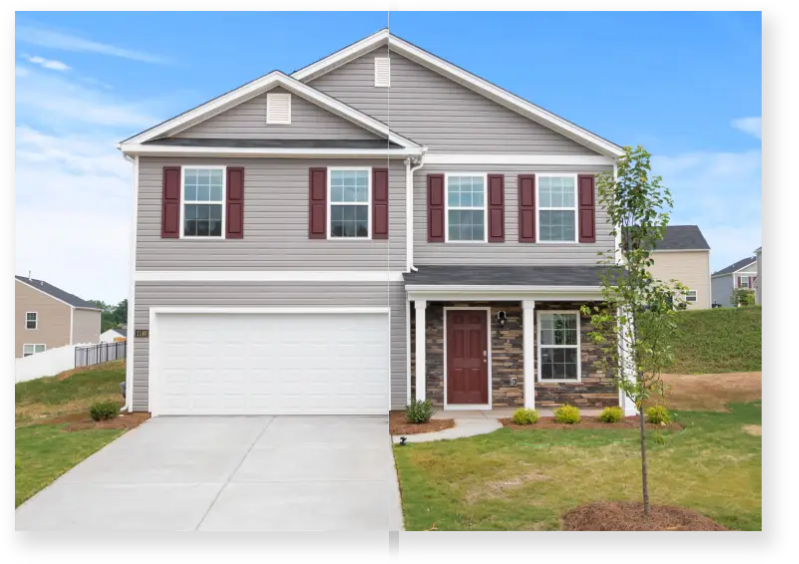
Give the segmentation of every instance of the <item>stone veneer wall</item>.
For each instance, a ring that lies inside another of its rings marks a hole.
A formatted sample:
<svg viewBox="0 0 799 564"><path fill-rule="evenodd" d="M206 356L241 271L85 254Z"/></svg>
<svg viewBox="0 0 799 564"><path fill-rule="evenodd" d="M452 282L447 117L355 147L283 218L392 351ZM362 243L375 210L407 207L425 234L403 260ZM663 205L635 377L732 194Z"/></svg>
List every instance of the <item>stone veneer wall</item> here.
<svg viewBox="0 0 799 564"><path fill-rule="evenodd" d="M484 302L428 302L426 313L427 361L427 397L435 406L443 406L444 396L444 326L443 321L444 307L490 307L490 326L492 361L492 407L522 407L524 402L523 337L521 302L488 303ZM581 316L581 360L582 381L571 383L535 383L537 408L553 408L565 402L583 408L596 408L618 405L618 394L609 376L601 373L594 365L600 352L597 346L589 340L587 334L591 329L588 316ZM415 371L415 308L411 307L411 394L415 397L416 376ZM579 310L580 304L564 302L538 302L535 310ZM505 328L500 328L497 318L498 311L505 311L507 318ZM538 358L536 349L535 360L537 364Z"/></svg>

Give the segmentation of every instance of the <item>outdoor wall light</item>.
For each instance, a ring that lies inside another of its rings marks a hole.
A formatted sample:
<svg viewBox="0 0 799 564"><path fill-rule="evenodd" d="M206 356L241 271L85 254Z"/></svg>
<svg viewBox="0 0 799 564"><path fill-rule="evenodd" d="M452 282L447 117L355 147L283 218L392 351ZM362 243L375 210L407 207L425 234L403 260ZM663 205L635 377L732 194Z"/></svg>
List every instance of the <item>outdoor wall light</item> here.
<svg viewBox="0 0 799 564"><path fill-rule="evenodd" d="M501 311L497 313L497 318L500 328L504 328L507 318L506 313L505 311Z"/></svg>

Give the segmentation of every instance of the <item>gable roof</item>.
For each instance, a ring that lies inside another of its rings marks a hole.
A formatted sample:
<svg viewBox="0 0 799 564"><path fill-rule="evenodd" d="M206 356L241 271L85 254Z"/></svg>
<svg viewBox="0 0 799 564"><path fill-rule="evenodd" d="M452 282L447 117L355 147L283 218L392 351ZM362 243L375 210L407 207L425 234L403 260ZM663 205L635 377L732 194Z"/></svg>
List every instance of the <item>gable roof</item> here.
<svg viewBox="0 0 799 564"><path fill-rule="evenodd" d="M17 275L14 277L17 281L49 295L54 298L66 304L76 308L85 309L89 309L101 311L97 306L44 281Z"/></svg>
<svg viewBox="0 0 799 564"><path fill-rule="evenodd" d="M362 127L366 130L386 138L391 142L403 148L417 149L421 152L422 147L413 141L390 130L387 125L358 110L315 89L279 71L275 70L238 88L226 93L124 140L118 146L124 153L135 153L145 144L161 137L179 132L217 115L234 106L261 94L277 86L281 86L290 92L306 99L333 113Z"/></svg>
<svg viewBox="0 0 799 564"><path fill-rule="evenodd" d="M575 124L500 87L422 49L415 45L392 34L386 28L375 33L293 73L292 77L302 81L309 81L335 69L382 45L387 45L396 52L514 111L606 156L618 157L624 154L623 148Z"/></svg>
<svg viewBox="0 0 799 564"><path fill-rule="evenodd" d="M695 225L670 225L666 227L666 232L663 239L656 245L656 250L660 251L669 250L711 250L700 229Z"/></svg>
<svg viewBox="0 0 799 564"><path fill-rule="evenodd" d="M746 267L756 263L756 257L747 257L736 262L716 272L711 275L713 277L724 275L731 274L740 270Z"/></svg>

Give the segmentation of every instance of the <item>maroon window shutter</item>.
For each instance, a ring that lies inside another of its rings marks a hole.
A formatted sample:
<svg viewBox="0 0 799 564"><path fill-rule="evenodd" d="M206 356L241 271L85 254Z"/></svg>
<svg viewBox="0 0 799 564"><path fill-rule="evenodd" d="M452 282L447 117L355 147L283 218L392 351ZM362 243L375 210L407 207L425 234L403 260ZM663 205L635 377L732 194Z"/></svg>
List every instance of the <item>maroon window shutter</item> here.
<svg viewBox="0 0 799 564"><path fill-rule="evenodd" d="M444 217L445 210L444 201L444 188L445 178L443 174L427 174L427 181L428 229L428 242L445 242L444 226L445 224Z"/></svg>
<svg viewBox="0 0 799 564"><path fill-rule="evenodd" d="M740 276L738 276L737 279L737 286L738 288L742 287L742 281Z"/></svg>
<svg viewBox="0 0 799 564"><path fill-rule="evenodd" d="M488 242L504 242L505 238L504 213L504 175L499 175L493 174L488 176L488 209L489 225Z"/></svg>
<svg viewBox="0 0 799 564"><path fill-rule="evenodd" d="M535 175L527 174L518 176L519 206L519 242L536 242L536 218Z"/></svg>
<svg viewBox="0 0 799 564"><path fill-rule="evenodd" d="M309 239L326 239L326 234L327 188L327 168L311 168L309 171Z"/></svg>
<svg viewBox="0 0 799 564"><path fill-rule="evenodd" d="M376 168L372 170L372 239L388 239L388 226L389 222L388 207L388 169L380 168Z"/></svg>
<svg viewBox="0 0 799 564"><path fill-rule="evenodd" d="M226 219L226 238L231 239L243 239L244 192L244 167L227 167Z"/></svg>
<svg viewBox="0 0 799 564"><path fill-rule="evenodd" d="M179 238L180 234L181 167L163 167L162 213L162 238Z"/></svg>
<svg viewBox="0 0 799 564"><path fill-rule="evenodd" d="M578 175L578 207L579 243L592 243L596 242L595 216L595 200L594 179L594 175Z"/></svg>

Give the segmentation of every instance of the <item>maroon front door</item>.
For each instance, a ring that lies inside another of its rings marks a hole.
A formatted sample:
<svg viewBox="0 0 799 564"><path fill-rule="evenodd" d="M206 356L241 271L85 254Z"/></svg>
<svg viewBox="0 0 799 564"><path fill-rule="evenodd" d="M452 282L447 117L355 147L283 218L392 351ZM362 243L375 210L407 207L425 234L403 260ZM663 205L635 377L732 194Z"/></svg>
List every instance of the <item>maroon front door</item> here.
<svg viewBox="0 0 799 564"><path fill-rule="evenodd" d="M447 404L488 404L488 387L487 312L483 310L447 310L446 312L447 400Z"/></svg>

